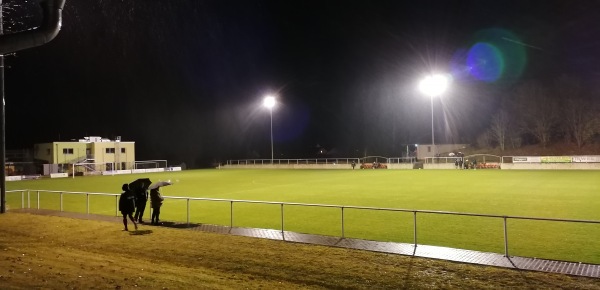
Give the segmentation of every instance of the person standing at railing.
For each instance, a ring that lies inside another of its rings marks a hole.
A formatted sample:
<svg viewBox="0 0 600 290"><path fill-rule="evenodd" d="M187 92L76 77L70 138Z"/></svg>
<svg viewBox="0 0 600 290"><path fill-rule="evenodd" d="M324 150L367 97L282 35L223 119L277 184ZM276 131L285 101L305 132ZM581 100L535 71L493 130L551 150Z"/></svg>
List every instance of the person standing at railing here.
<svg viewBox="0 0 600 290"><path fill-rule="evenodd" d="M119 201L119 211L123 214L123 219L124 231L128 231L128 227L127 216L132 222L136 230L139 229L133 217L133 214L135 210L135 197L133 193L129 189L128 184L123 184L122 188L123 192L120 196Z"/></svg>
<svg viewBox="0 0 600 290"><path fill-rule="evenodd" d="M146 189L140 188L135 193L135 197L136 209L135 213L134 218L138 223L143 223L143 216L147 203L148 197L148 193Z"/></svg>
<svg viewBox="0 0 600 290"><path fill-rule="evenodd" d="M151 217L152 221L151 221L153 225L158 225L159 223L160 209L164 200L164 199L161 195L159 189L161 187L157 187L150 190L150 196L152 211Z"/></svg>

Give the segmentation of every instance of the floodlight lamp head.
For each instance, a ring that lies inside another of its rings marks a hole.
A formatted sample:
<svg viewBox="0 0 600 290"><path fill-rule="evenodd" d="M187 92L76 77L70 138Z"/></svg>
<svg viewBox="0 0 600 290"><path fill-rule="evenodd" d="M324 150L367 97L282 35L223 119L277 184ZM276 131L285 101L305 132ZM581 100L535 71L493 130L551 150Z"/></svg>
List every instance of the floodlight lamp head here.
<svg viewBox="0 0 600 290"><path fill-rule="evenodd" d="M420 82L419 87L420 91L426 95L432 97L441 95L447 88L449 82L448 78L444 75L438 74L434 74L426 77Z"/></svg>
<svg viewBox="0 0 600 290"><path fill-rule="evenodd" d="M266 108L271 109L275 106L276 102L275 97L271 96L266 96L263 101L263 104Z"/></svg>

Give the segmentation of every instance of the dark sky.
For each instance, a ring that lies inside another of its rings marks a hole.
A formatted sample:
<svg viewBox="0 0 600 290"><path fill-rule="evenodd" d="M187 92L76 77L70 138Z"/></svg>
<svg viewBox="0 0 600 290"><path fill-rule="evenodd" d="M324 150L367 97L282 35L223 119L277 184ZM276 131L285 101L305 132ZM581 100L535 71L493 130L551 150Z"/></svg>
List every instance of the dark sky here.
<svg viewBox="0 0 600 290"><path fill-rule="evenodd" d="M279 103L273 111L274 158L298 158L317 157L317 144L329 151L327 156L356 157L367 155L400 156L407 143L431 143L431 103L417 89L419 80L430 71L453 73L454 79L447 93L434 101L436 143L470 143L488 124L500 97L521 82L528 80L550 80L561 74L575 75L591 83L600 80L600 1L431 1L299 1L107 0L68 0L63 15L63 27L56 39L45 45L6 56L6 141L8 149L32 148L34 143L71 140L86 136L121 137L126 141L136 141L137 160L167 159L171 165L184 162L190 167L200 167L229 159L270 158L269 111L261 106L263 95L276 94ZM465 51L481 40L492 42L503 49L523 51L523 60L505 53L505 75L493 81L482 81L464 72ZM37 27L41 20L41 12L34 0L4 0L6 33Z"/></svg>

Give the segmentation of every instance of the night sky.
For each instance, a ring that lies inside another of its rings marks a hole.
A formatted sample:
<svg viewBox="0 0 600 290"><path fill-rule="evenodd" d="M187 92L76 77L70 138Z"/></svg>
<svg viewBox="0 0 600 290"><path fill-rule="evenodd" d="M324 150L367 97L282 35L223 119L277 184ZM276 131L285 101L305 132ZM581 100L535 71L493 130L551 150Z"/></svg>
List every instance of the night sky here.
<svg viewBox="0 0 600 290"><path fill-rule="evenodd" d="M278 104L273 110L273 133L275 158L401 156L406 144L431 143L431 100L418 91L418 81L431 72L452 73L453 80L448 91L434 100L436 143L470 143L486 127L502 96L527 79L548 82L563 74L574 75L591 85L600 81L600 1L398 1L291 1L111 0L67 0L63 16L63 27L56 39L45 45L6 56L5 85L7 149L33 148L33 144L98 136L136 142L137 160L167 159L172 166L184 162L190 167L204 167L230 159L271 158L269 110L262 107L262 98L269 93L277 96ZM42 13L34 0L3 0L6 34L39 26ZM485 54L497 48L504 53L504 58L468 63L475 53ZM494 61L503 65L503 75L494 75ZM477 43L495 43L494 49L484 45L474 48Z"/></svg>

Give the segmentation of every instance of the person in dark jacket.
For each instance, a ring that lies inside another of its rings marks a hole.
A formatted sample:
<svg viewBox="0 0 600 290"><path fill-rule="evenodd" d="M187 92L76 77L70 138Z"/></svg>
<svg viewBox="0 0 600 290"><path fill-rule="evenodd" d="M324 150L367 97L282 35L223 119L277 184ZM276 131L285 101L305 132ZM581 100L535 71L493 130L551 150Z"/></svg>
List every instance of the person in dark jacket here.
<svg viewBox="0 0 600 290"><path fill-rule="evenodd" d="M138 189L135 193L135 199L136 209L135 213L134 218L138 223L143 223L143 219L142 219L147 203L148 198L148 194L147 190L143 189Z"/></svg>
<svg viewBox="0 0 600 290"><path fill-rule="evenodd" d="M122 188L123 192L120 196L119 201L119 211L122 213L123 217L124 231L128 231L128 227L127 216L132 221L136 230L139 229L133 217L133 214L135 210L135 197L133 193L129 189L128 184L123 184Z"/></svg>
<svg viewBox="0 0 600 290"><path fill-rule="evenodd" d="M164 199L161 195L159 191L159 187L156 188L150 190L150 197L152 209L152 213L151 217L152 221L151 220L152 224L157 225L159 224L160 209L162 205Z"/></svg>

